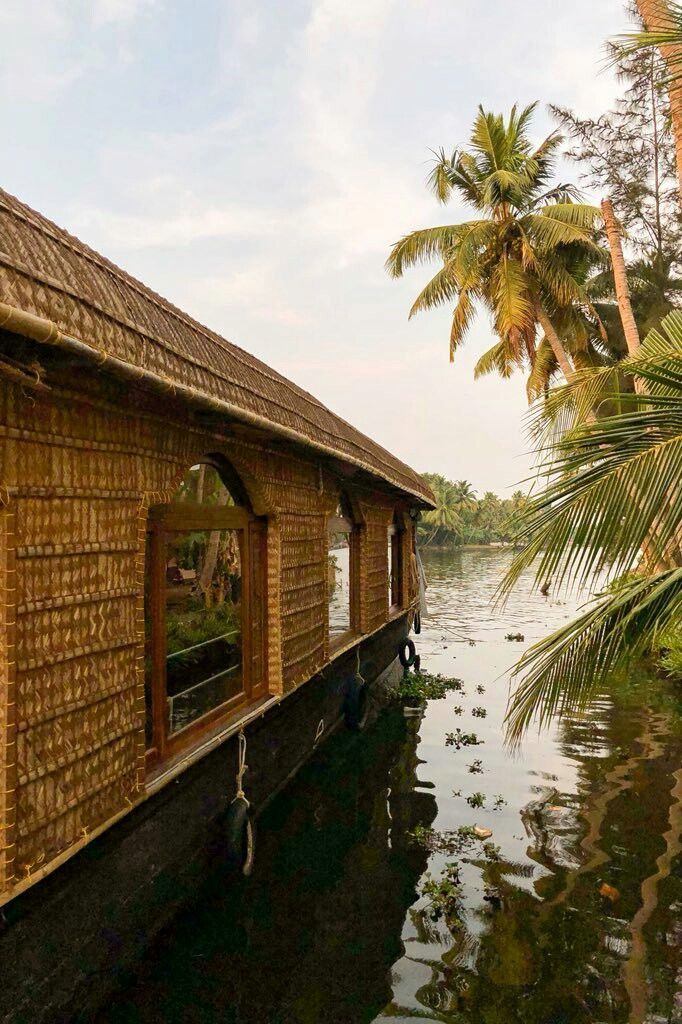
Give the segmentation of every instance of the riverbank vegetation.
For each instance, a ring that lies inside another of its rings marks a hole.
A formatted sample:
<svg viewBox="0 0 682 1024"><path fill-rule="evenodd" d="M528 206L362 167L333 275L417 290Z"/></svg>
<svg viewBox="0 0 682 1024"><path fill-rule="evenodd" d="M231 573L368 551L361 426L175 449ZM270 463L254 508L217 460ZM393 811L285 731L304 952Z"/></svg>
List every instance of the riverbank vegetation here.
<svg viewBox="0 0 682 1024"><path fill-rule="evenodd" d="M662 0L638 0L639 23L635 32L608 45L609 61L616 66L624 90L614 109L593 120L558 106L548 108L559 126L538 144L531 141L537 104L502 115L478 108L467 147L438 151L427 185L443 205L454 197L473 209L472 220L411 231L394 245L387 260L388 273L398 278L411 266L436 262L438 268L416 299L409 315L443 305L451 308L450 357L454 360L479 310L489 313L496 341L479 356L474 375L523 373L530 405L530 435L538 450L540 491L528 500L519 492L510 522L496 528L495 537L522 544L501 590L504 594L530 566L541 589L584 586L603 592L580 617L533 647L521 660L508 718L511 737L517 740L529 723L587 706L605 679L635 659L656 653L667 672L682 668L682 310L680 186L682 179L682 6ZM425 517L420 529L424 543L464 543L474 534L475 496L460 494L460 485L431 475L438 506ZM574 185L555 178L561 152L576 163L577 179L592 201Z"/></svg>
<svg viewBox="0 0 682 1024"><path fill-rule="evenodd" d="M509 498L501 498L489 490L479 498L468 481L450 481L441 474L425 473L424 478L429 482L436 500L436 508L423 514L418 525L418 540L421 546L450 547L466 545L517 544L522 538L518 524L518 517L527 500L523 492L518 490Z"/></svg>

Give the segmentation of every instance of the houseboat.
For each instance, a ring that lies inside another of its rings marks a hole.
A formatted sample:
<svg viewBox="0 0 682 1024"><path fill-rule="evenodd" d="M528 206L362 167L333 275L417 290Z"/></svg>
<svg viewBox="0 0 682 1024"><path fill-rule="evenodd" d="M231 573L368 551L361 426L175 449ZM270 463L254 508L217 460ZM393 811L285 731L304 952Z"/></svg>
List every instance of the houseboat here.
<svg viewBox="0 0 682 1024"><path fill-rule="evenodd" d="M65 1008L92 999L116 965L124 964L171 915L214 842L233 865L247 872L254 854L253 821L270 798L338 725L362 729L373 686L415 651L408 638L420 601L414 524L434 498L420 476L264 363L202 326L47 219L0 190L0 981L0 1022L64 1019Z"/></svg>

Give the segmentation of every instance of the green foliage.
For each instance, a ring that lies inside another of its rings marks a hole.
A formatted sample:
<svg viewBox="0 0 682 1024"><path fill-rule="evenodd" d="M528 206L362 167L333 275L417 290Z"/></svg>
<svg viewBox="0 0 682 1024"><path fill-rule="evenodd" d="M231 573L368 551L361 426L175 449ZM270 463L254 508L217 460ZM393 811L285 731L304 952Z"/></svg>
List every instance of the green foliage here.
<svg viewBox="0 0 682 1024"><path fill-rule="evenodd" d="M431 919L435 921L443 919L451 929L459 928L461 924L461 905L463 891L461 881L461 868L457 862L448 862L440 878L436 879L427 873L421 889L422 895L428 899Z"/></svg>
<svg viewBox="0 0 682 1024"><path fill-rule="evenodd" d="M469 806L474 809L483 808L485 805L486 795L478 791L466 797L466 801Z"/></svg>
<svg viewBox="0 0 682 1024"><path fill-rule="evenodd" d="M441 852L451 856L460 855L473 849L481 841L476 834L474 826L467 826L463 825L454 830L438 830L417 826L408 834L410 839L415 843L432 852Z"/></svg>
<svg viewBox="0 0 682 1024"><path fill-rule="evenodd" d="M488 491L479 499L467 481L451 482L440 474L426 473L422 474L433 490L437 505L435 510L424 513L418 525L418 538L421 545L428 546L453 546L466 544L516 543L521 539L515 522L527 499L523 492L517 491L508 499L502 499Z"/></svg>
<svg viewBox="0 0 682 1024"><path fill-rule="evenodd" d="M660 635L657 642L658 652L658 661L662 668L672 676L682 678L682 625L676 624L670 629Z"/></svg>
<svg viewBox="0 0 682 1024"><path fill-rule="evenodd" d="M240 608L229 603L206 608L202 599L195 599L189 609L185 608L179 612L171 608L167 613L166 622L167 654L182 651L214 638L240 629ZM201 658L200 652L190 652L182 657L183 663Z"/></svg>
<svg viewBox="0 0 682 1024"><path fill-rule="evenodd" d="M410 315L445 304L454 306L450 338L450 358L465 339L479 305L489 311L499 343L478 365L478 373L494 370L508 377L516 367L533 367L538 317L580 307L580 315L598 334L600 327L584 285L573 271L576 265L604 263L604 252L595 242L595 226L600 216L599 209L577 202L577 192L571 185L551 183L562 138L556 131L534 148L528 134L536 103L521 110L513 106L508 118L479 109L472 130L469 149L438 153L428 184L442 204L454 196L474 208L477 218L468 222L413 231L395 244L386 263L389 274L398 278L411 266L436 260L443 264L414 302Z"/></svg>
<svg viewBox="0 0 682 1024"><path fill-rule="evenodd" d="M610 196L630 245L641 260L648 260L653 252L663 259L676 259L680 247L681 221L678 201L674 143L670 123L670 106L666 86L665 62L655 49L626 52L611 43L608 52L624 89L613 108L596 118L580 118L572 111L554 105L549 108L572 143L566 155L582 167L582 182L596 194ZM641 297L635 289L633 300L636 308ZM643 325L634 308L639 325ZM669 305L660 316L670 311Z"/></svg>
<svg viewBox="0 0 682 1024"><path fill-rule="evenodd" d="M395 691L395 699L408 706L419 707L429 700L440 700L445 698L448 693L457 690L461 690L461 680L453 678L445 677L439 674L434 676L427 673L415 672L407 672L401 679Z"/></svg>
<svg viewBox="0 0 682 1024"><path fill-rule="evenodd" d="M664 46L678 47L682 46L682 5L674 0L664 0L661 23L649 26L649 31L641 31L625 34L619 37L616 42L625 54L634 54L642 50L646 51ZM676 88L682 76L682 59L674 55L666 67L666 78Z"/></svg>
<svg viewBox="0 0 682 1024"><path fill-rule="evenodd" d="M660 331L651 332L635 357L623 363L623 373L642 382L642 395L622 394L623 413L579 425L547 447L543 469L550 481L544 491L531 499L521 517L532 539L515 559L502 588L506 591L531 567L538 585L588 585L603 572L621 580L577 619L535 645L523 657L515 670L522 678L513 695L508 714L510 737L516 741L534 718L542 724L554 715L585 708L608 675L626 667L631 661L659 645L682 621L682 553L680 549L682 504L682 313L674 312L664 320ZM641 550L648 552L646 562L642 561ZM639 572L630 572L639 562Z"/></svg>
<svg viewBox="0 0 682 1024"><path fill-rule="evenodd" d="M464 732L458 727L454 732L446 733L446 746L453 746L458 750L464 747L482 745L484 741L478 739L478 737L474 732L468 733Z"/></svg>

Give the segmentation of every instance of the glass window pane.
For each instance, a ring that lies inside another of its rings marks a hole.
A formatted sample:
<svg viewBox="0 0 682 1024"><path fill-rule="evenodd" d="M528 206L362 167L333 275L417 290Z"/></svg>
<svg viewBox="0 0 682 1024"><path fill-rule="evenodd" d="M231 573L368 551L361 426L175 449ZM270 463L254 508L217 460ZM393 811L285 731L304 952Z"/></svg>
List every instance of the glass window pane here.
<svg viewBox="0 0 682 1024"><path fill-rule="evenodd" d="M242 580L240 531L234 530L174 532L166 535L165 599L166 607L166 668L168 731L172 734L242 692L241 594Z"/></svg>
<svg viewBox="0 0 682 1024"><path fill-rule="evenodd" d="M329 537L328 564L329 586L328 590L329 598L329 634L332 639L350 631L351 627L351 584L350 561L350 539L347 533L331 533Z"/></svg>

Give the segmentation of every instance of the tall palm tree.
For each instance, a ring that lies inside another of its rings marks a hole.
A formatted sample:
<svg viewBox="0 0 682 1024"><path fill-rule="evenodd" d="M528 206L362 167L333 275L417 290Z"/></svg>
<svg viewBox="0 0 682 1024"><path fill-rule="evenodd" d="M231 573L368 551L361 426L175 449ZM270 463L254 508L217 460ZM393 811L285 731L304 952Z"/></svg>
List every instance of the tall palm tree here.
<svg viewBox="0 0 682 1024"><path fill-rule="evenodd" d="M395 244L386 263L390 275L400 278L408 267L436 259L443 265L415 300L409 315L455 301L450 338L451 359L468 332L478 303L489 310L499 342L493 365L506 376L515 366L534 365L536 333L539 324L566 379L571 379L575 369L554 325L557 313L570 307L580 307L588 314L594 314L586 292L571 271L574 260L582 258L603 259L603 253L594 240L594 226L601 214L597 208L576 202L576 190L570 185L552 183L554 164L563 138L555 131L534 149L527 134L536 103L519 112L515 106L507 119L480 109L473 126L470 151L455 151L451 157L439 152L428 183L444 205L455 193L477 211L479 218L460 224L440 226L414 231Z"/></svg>
<svg viewBox="0 0 682 1024"><path fill-rule="evenodd" d="M476 493L470 482L466 480L460 480L455 482L454 486L455 500L460 515L472 510L476 507L477 502Z"/></svg>
<svg viewBox="0 0 682 1024"><path fill-rule="evenodd" d="M456 485L439 474L424 474L432 489L436 502L436 508L422 514L422 522L428 531L425 543L427 545L433 543L439 535L443 533L461 536L463 523L461 517L461 495Z"/></svg>
<svg viewBox="0 0 682 1024"><path fill-rule="evenodd" d="M660 331L652 331L633 357L621 364L621 372L644 383L640 394L625 393L620 396L624 409L620 414L587 422L583 419L551 447L544 470L551 477L545 491L530 499L518 520L531 539L515 559L502 589L507 592L531 565L538 585L585 584L606 572L613 583L600 599L577 619L531 648L516 667L522 678L512 697L508 718L512 739L517 739L534 717L545 723L553 714L586 707L608 674L651 647L662 634L682 622L682 552L679 546L682 514L682 314L676 310L663 321ZM636 569L644 544L655 547L659 570L648 575ZM587 385L579 379L558 391L578 392Z"/></svg>

